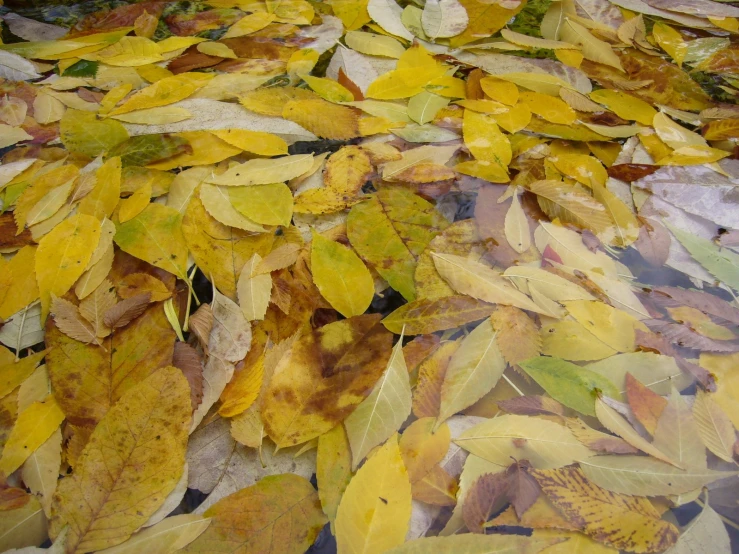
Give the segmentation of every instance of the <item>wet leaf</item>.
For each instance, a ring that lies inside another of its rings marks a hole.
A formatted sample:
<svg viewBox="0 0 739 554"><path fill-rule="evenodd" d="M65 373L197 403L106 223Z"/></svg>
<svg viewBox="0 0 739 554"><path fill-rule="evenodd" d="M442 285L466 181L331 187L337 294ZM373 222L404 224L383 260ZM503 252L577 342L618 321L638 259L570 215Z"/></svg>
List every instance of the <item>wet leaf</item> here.
<svg viewBox="0 0 739 554"><path fill-rule="evenodd" d="M110 410L102 425L95 430L77 462L74 474L65 478L60 483L52 506L51 535L57 536L65 525L71 525L66 546L71 551L78 552L109 547L124 542L159 506L178 481L183 469L190 408L188 384L179 371L171 367L160 369L124 395L120 402ZM108 476L106 482L100 483L99 464L106 464ZM105 529L111 522L115 523L115 533L95 534L96 529ZM134 461L145 464L146 472L137 471ZM115 457L108 457L106 452L115 452Z"/></svg>

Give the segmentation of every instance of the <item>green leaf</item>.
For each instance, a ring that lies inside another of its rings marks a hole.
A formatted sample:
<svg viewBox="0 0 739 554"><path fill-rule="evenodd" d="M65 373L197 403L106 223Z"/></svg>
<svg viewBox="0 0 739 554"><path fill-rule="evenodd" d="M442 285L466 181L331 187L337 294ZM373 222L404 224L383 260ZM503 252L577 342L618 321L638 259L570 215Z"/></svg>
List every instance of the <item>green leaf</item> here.
<svg viewBox="0 0 739 554"><path fill-rule="evenodd" d="M160 161L191 150L189 143L185 138L167 134L153 134L133 137L117 145L108 152L108 157L120 156L122 167L135 166L143 166Z"/></svg>
<svg viewBox="0 0 739 554"><path fill-rule="evenodd" d="M675 227L664 221L670 231L686 249L695 260L720 281L734 289L739 290L739 256L728 249L719 247L711 241Z"/></svg>
<svg viewBox="0 0 739 554"><path fill-rule="evenodd" d="M153 202L136 216L122 224L118 225L114 239L115 243L124 251L155 266L170 272L183 280L187 280L186 267L188 252L186 243L182 231L182 215L175 209Z"/></svg>
<svg viewBox="0 0 739 554"><path fill-rule="evenodd" d="M347 235L354 249L367 261L372 264L381 276L408 301L414 300L416 295L414 276L418 258L431 240L441 231L449 225L446 219L428 202L407 189L400 187L382 188L372 199L352 207L347 220Z"/></svg>
<svg viewBox="0 0 739 554"><path fill-rule="evenodd" d="M565 405L583 414L595 416L595 399L599 391L608 397L616 398L620 397L618 388L608 379L599 374L558 358L539 356L520 363L519 366L541 386L551 397Z"/></svg>
<svg viewBox="0 0 739 554"><path fill-rule="evenodd" d="M83 154L90 157L95 157L109 150L130 137L121 123L111 119L99 120L93 113L70 109L67 109L60 122L60 134L62 142L69 152Z"/></svg>
<svg viewBox="0 0 739 554"><path fill-rule="evenodd" d="M99 62L95 61L80 60L67 68L61 75L65 77L96 77L99 65Z"/></svg>

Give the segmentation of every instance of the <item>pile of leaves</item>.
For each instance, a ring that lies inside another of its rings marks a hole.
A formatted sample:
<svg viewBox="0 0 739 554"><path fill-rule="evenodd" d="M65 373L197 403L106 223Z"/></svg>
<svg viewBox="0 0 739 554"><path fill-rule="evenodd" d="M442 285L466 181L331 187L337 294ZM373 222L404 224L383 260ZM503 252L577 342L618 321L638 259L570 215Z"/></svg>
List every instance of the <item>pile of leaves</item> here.
<svg viewBox="0 0 739 554"><path fill-rule="evenodd" d="M739 7L709 0L415 0L402 6L393 0L206 0L181 11L177 2L150 1L79 13L61 27L3 8L0 60L0 394L0 550L126 553L298 553L335 541L339 553L731 552L729 529L738 529L739 291L739 107Z"/></svg>

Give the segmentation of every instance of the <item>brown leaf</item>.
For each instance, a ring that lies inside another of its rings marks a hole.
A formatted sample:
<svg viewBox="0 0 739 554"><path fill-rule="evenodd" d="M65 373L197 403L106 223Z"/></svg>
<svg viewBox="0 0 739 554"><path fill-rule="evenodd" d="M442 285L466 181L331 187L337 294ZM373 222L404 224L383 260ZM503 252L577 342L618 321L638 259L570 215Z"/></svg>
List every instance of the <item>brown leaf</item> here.
<svg viewBox="0 0 739 554"><path fill-rule="evenodd" d="M195 410L200 403L203 397L203 362L197 351L187 343L177 342L174 346L172 365L181 370L187 380L190 387L190 394L192 409Z"/></svg>
<svg viewBox="0 0 739 554"><path fill-rule="evenodd" d="M62 298L54 297L51 306L51 312L57 327L66 335L83 343L100 345L101 344L91 324L80 315L78 307L72 303Z"/></svg>
<svg viewBox="0 0 739 554"><path fill-rule="evenodd" d="M172 293L162 281L151 275L144 273L135 273L125 276L117 287L118 296L123 299L127 299L142 293L147 292L151 293L150 302L157 302L165 300L171 297Z"/></svg>
<svg viewBox="0 0 739 554"><path fill-rule="evenodd" d="M458 485L457 480L444 470L440 465L436 465L421 479L411 484L413 499L418 501L437 506L454 506L457 502L457 497Z"/></svg>
<svg viewBox="0 0 739 554"><path fill-rule="evenodd" d="M418 376L418 383L413 393L412 412L417 417L437 417L439 414L441 398L441 389L448 365L452 356L459 346L459 342L453 341L444 343L419 365Z"/></svg>
<svg viewBox="0 0 739 554"><path fill-rule="evenodd" d="M513 506L519 519L532 506L539 496L541 491L537 481L528 473L531 465L527 460L522 460L510 465L506 472L507 480L506 495Z"/></svg>
<svg viewBox="0 0 739 554"><path fill-rule="evenodd" d="M660 396L644 385L630 373L626 373L626 395L630 407L635 417L644 427L649 433L653 435L662 412L667 404L667 400Z"/></svg>
<svg viewBox="0 0 739 554"><path fill-rule="evenodd" d="M642 164L627 163L623 164L617 164L613 165L607 169L608 175L613 178L628 182L636 181L657 171L661 167L656 165Z"/></svg>
<svg viewBox="0 0 739 554"><path fill-rule="evenodd" d="M439 347L440 339L436 334L426 334L417 336L403 347L403 355L410 374L429 356Z"/></svg>
<svg viewBox="0 0 739 554"><path fill-rule="evenodd" d="M644 259L651 265L655 267L661 267L667 262L671 240L671 236L665 227L659 222L653 218L641 218L642 225L639 230L639 235L634 245Z"/></svg>
<svg viewBox="0 0 739 554"><path fill-rule="evenodd" d="M521 396L506 400L496 402L500 408L509 413L519 415L555 415L564 416L565 408L558 401L546 396L532 395L534 396Z"/></svg>
<svg viewBox="0 0 739 554"><path fill-rule="evenodd" d="M599 452L615 454L635 454L640 451L629 444L621 438L598 431L589 427L581 419L567 419L567 426L580 442L592 450Z"/></svg>
<svg viewBox="0 0 739 554"><path fill-rule="evenodd" d="M653 332L659 333L671 343L681 347L696 350L726 353L739 352L739 344L728 341L720 341L709 338L695 332L686 325L653 319L643 321Z"/></svg>
<svg viewBox="0 0 739 554"><path fill-rule="evenodd" d="M532 319L523 311L515 307L499 305L490 317L494 328L497 333L496 341L505 360L512 366L530 358L537 356L541 353L541 337L538 328Z"/></svg>
<svg viewBox="0 0 739 554"><path fill-rule="evenodd" d="M659 306L666 307L677 307L685 305L699 310L705 313L722 319L735 324L739 325L739 310L726 301L715 295L695 290L684 289L676 287L670 287L665 286L654 288L650 296Z"/></svg>
<svg viewBox="0 0 739 554"><path fill-rule="evenodd" d="M207 357L208 354L208 346L210 334L214 323L214 316L210 304L203 304L190 316L189 325L190 330L197 338Z"/></svg>
<svg viewBox="0 0 739 554"><path fill-rule="evenodd" d="M282 113L284 118L295 122L321 138L337 140L346 140L359 136L359 116L357 110L347 107L336 105L321 99L314 99L310 100L303 100L289 101L285 106Z"/></svg>
<svg viewBox="0 0 739 554"><path fill-rule="evenodd" d="M703 368L683 358L662 335L654 333L648 333L638 329L635 332L636 344L642 351L651 351L674 357L677 364L682 370L692 375L704 389L714 392L716 391L716 382L713 375Z"/></svg>
<svg viewBox="0 0 739 554"><path fill-rule="evenodd" d="M487 473L478 478L471 486L463 502L462 511L465 524L470 532L484 534L485 525L492 514L502 507L505 497L505 492L507 488L507 475L503 472L493 474Z"/></svg>
<svg viewBox="0 0 739 554"><path fill-rule="evenodd" d="M100 285L89 295L82 300L79 305L80 314L91 323L98 337L103 338L108 336L111 331L110 327L104 322L104 313L115 304L117 300L114 287L108 279L104 279Z"/></svg>
<svg viewBox="0 0 739 554"><path fill-rule="evenodd" d="M151 292L145 292L119 302L107 310L104 315L104 321L107 326L111 328L122 328L138 317L146 310L151 298Z"/></svg>

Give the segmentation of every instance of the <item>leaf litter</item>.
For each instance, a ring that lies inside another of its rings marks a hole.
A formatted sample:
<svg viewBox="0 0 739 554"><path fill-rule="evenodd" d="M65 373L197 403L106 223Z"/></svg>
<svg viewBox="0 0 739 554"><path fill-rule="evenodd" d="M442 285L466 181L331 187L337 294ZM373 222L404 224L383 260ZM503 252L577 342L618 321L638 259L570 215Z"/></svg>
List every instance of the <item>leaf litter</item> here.
<svg viewBox="0 0 739 554"><path fill-rule="evenodd" d="M373 552L730 552L739 520L736 507L739 409L739 218L739 55L739 7L711 0L430 0L399 4L394 0L217 0L79 4L57 12L10 0L0 10L0 439L0 550L39 552L157 552Z"/></svg>

